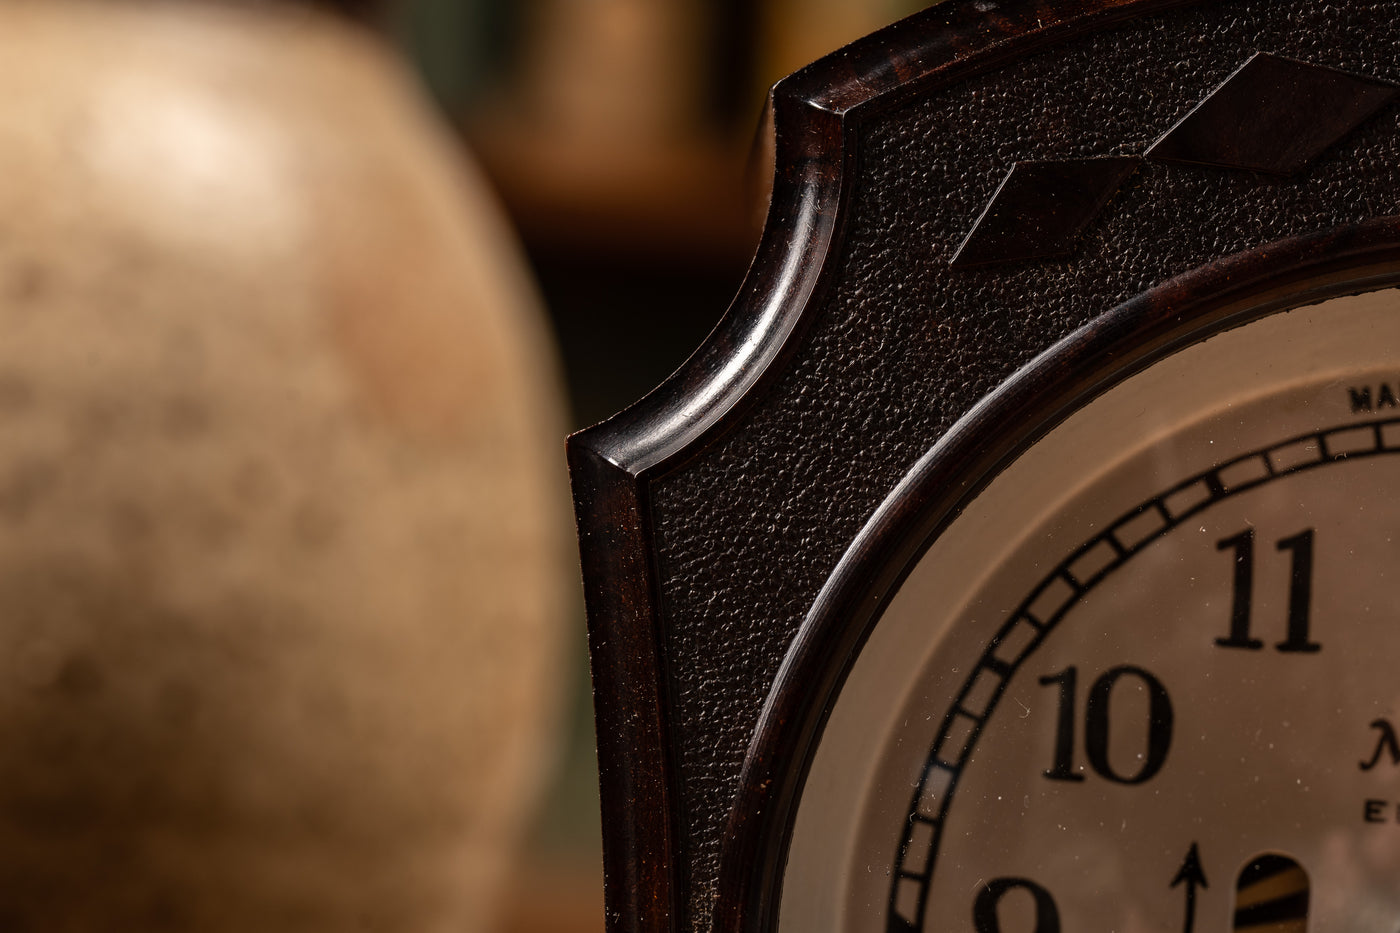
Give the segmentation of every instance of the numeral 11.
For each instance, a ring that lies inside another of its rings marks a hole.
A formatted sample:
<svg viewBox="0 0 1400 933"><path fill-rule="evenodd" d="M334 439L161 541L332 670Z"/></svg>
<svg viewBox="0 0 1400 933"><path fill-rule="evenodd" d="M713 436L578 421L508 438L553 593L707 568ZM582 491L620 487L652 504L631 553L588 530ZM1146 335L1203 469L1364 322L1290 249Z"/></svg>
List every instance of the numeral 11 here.
<svg viewBox="0 0 1400 933"><path fill-rule="evenodd" d="M1321 645L1309 639L1314 529L1307 529L1297 534L1277 541L1277 550L1291 552L1291 562L1286 639L1275 646L1280 652L1307 653L1321 651ZM1254 529L1249 529L1218 542L1217 550L1234 552L1233 601L1229 635L1214 640L1220 647L1256 650L1263 648L1263 642L1251 636L1254 556Z"/></svg>

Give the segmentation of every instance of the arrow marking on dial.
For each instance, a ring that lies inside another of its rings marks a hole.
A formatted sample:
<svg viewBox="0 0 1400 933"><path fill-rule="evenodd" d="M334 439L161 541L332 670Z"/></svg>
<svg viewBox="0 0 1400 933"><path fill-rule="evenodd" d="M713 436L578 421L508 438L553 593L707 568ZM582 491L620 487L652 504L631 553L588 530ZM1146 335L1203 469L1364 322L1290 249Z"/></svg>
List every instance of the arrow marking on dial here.
<svg viewBox="0 0 1400 933"><path fill-rule="evenodd" d="M1205 888L1209 886L1200 863L1197 843L1193 842L1180 868L1169 886L1173 888L1184 883L1186 887L1186 897L1184 933L1192 933L1195 919L1196 899L1196 887Z"/></svg>

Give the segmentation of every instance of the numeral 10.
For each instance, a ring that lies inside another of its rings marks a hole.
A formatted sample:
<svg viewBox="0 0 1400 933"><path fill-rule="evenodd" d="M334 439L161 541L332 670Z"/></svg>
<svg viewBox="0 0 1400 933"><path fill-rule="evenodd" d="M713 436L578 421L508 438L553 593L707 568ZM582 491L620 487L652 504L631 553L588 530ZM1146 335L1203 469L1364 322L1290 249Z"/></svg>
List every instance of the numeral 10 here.
<svg viewBox="0 0 1400 933"><path fill-rule="evenodd" d="M1142 668L1124 665L1110 669L1094 681L1084 708L1086 756L1093 770L1105 779L1122 784L1141 784L1155 776L1165 762L1171 745L1174 713L1167 690L1156 677ZM1149 712L1146 728L1146 749L1139 769L1133 774L1122 774L1114 768L1109 756L1110 710L1114 687L1124 676L1139 680L1147 692ZM1075 768L1075 722L1078 669L1072 665L1061 672L1038 679L1042 686L1058 685L1060 697L1053 765L1043 776L1052 780L1077 782L1085 779Z"/></svg>

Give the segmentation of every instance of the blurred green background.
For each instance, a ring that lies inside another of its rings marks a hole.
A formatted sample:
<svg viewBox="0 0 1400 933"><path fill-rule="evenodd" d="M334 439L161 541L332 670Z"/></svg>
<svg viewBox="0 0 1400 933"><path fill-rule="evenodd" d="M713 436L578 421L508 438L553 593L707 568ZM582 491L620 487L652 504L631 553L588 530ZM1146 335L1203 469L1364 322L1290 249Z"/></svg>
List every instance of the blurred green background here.
<svg viewBox="0 0 1400 933"><path fill-rule="evenodd" d="M926 4L910 0L452 0L403 0L390 24L452 124L459 129L516 226L554 325L569 396L571 430L597 422L641 397L684 360L720 318L737 290L758 238L764 211L767 168L754 145L767 88L786 73ZM601 838L583 612L580 604L572 634L572 703L566 744L523 863L505 929L519 933L602 930Z"/></svg>

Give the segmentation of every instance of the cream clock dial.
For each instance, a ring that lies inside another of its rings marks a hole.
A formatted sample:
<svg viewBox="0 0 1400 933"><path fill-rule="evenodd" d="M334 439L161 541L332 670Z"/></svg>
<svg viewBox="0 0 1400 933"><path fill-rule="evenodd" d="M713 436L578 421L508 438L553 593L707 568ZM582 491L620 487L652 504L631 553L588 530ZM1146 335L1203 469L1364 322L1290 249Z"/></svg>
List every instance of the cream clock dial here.
<svg viewBox="0 0 1400 933"><path fill-rule="evenodd" d="M871 632L832 708L800 797L781 892L778 928L786 933L939 931L943 933L1203 933L1234 929L1386 931L1400 926L1400 537L1400 291L1384 290L1271 314L1180 350L1111 388L1047 433L998 476L918 559Z"/></svg>

